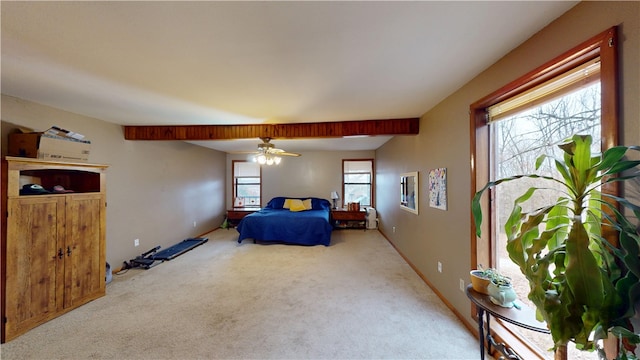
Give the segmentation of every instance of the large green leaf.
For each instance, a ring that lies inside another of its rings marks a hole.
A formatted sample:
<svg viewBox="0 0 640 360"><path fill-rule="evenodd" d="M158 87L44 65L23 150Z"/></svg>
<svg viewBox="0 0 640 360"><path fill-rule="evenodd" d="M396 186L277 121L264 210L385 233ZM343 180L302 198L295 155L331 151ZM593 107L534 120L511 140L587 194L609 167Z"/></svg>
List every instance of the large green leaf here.
<svg viewBox="0 0 640 360"><path fill-rule="evenodd" d="M599 165L598 170L602 171L605 175L609 175L617 173L635 167L640 164L640 161L630 161L622 160L627 151L630 150L640 151L640 146L617 146L608 149L603 153L601 162Z"/></svg>
<svg viewBox="0 0 640 360"><path fill-rule="evenodd" d="M513 209L505 224L509 257L516 263L529 282L530 288L528 297L535 304L537 315L547 323L557 347L573 340L580 349L593 349L595 340L606 338L609 330L621 326L620 336L630 337L635 335L625 330L634 311L634 304L640 301L640 236L636 228L640 215L640 207L627 199L600 192L602 184L626 181L640 177L640 172L628 173L630 169L637 168L640 162L624 158L628 150L640 151L638 146L619 146L607 150L601 155L591 155L591 136L575 135L559 147L563 150L562 158L546 155L539 156L535 162L537 171L547 158L553 161L562 180L535 174L518 175L490 182L473 197L472 208L478 237L482 220L480 198L486 190L502 183L526 178L552 181L561 187L560 196L555 202L528 212L523 210L524 202L534 200L541 187L530 187L514 201ZM605 226L619 233L618 248L603 237ZM626 217L636 217L633 223ZM612 176L624 172L623 176ZM619 359L627 356L623 352Z"/></svg>
<svg viewBox="0 0 640 360"><path fill-rule="evenodd" d="M569 201L561 197L549 212L547 216L545 233L549 233L550 237L550 241L548 245L549 249L554 249L562 245L568 235L569 231L570 219L569 214L570 212L567 206Z"/></svg>
<svg viewBox="0 0 640 360"><path fill-rule="evenodd" d="M591 166L591 147L592 139L590 135L584 135L582 136L575 136L571 139L575 144L573 152L573 167L579 172L584 172L588 170Z"/></svg>
<svg viewBox="0 0 640 360"><path fill-rule="evenodd" d="M640 279L632 273L628 273L625 277L619 280L616 284L616 293L621 295L622 302L619 307L616 308L618 314L618 318L624 319L632 317L635 314L634 305L640 297ZM611 320L617 320L616 318Z"/></svg>
<svg viewBox="0 0 640 360"><path fill-rule="evenodd" d="M626 277L635 277L636 279L640 278L640 262L637 260L640 259L640 236L637 234L632 234L625 232L621 232L619 239L621 251L619 257L628 272ZM631 300L634 304L640 297L635 297L637 298Z"/></svg>
<svg viewBox="0 0 640 360"><path fill-rule="evenodd" d="M472 210L472 214L474 218L474 222L476 230L476 235L481 238L481 226L483 218L481 205L480 200L485 191L502 183L517 180L523 178L543 179L553 181L558 181L552 177L536 175L535 173L530 175L519 175L501 179L487 183L483 188L474 195L471 206Z"/></svg>
<svg viewBox="0 0 640 360"><path fill-rule="evenodd" d="M539 156L536 160L536 169L539 169L544 160L548 159L553 160L555 165L556 169L562 177L563 181L554 178L552 179L562 187L566 188L572 195L576 195L575 187L570 168L562 160L550 155L543 154Z"/></svg>
<svg viewBox="0 0 640 360"><path fill-rule="evenodd" d="M598 167L599 170L602 171L608 169L612 166L620 161L627 152L627 147L623 146L618 146L607 149L602 155L602 159Z"/></svg>
<svg viewBox="0 0 640 360"><path fill-rule="evenodd" d="M613 165L604 172L604 175L609 175L614 174L628 170L640 165L640 161L634 161L628 160L630 161L622 161L617 163Z"/></svg>
<svg viewBox="0 0 640 360"><path fill-rule="evenodd" d="M597 308L601 306L604 297L602 285L601 273L595 258L589 249L589 238L587 232L579 221L575 221L566 243L568 264L566 270L567 283L577 301L581 304L591 307Z"/></svg>
<svg viewBox="0 0 640 360"><path fill-rule="evenodd" d="M617 204L621 205L625 208L632 211L637 218L640 218L640 206L637 205L627 200L627 199L616 196L609 194L603 194L601 195L605 198L614 200ZM614 208L613 205L608 204L612 208ZM605 206L607 206L607 205L606 203Z"/></svg>

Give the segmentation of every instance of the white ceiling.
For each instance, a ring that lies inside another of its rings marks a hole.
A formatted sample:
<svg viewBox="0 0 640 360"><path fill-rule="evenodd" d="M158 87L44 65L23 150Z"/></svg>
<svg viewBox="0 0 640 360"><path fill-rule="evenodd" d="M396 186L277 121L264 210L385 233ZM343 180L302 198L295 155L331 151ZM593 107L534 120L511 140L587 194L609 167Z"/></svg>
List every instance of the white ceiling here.
<svg viewBox="0 0 640 360"><path fill-rule="evenodd" d="M573 1L505 1L317 2L212 2L208 1L140 2L13 2L1 1L1 93L123 125L234 124L338 121L418 117L577 3ZM291 151L316 150L372 150L386 142L390 136L342 140L274 140L276 146ZM254 150L257 140L197 142L202 145L225 151Z"/></svg>

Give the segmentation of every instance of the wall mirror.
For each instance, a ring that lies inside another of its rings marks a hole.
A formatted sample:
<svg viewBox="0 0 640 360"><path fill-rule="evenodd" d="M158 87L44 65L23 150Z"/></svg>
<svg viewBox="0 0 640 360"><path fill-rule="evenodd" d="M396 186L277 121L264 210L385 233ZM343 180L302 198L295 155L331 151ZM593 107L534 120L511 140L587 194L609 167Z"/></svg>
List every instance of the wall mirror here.
<svg viewBox="0 0 640 360"><path fill-rule="evenodd" d="M413 213L418 214L419 192L418 176L418 172L409 172L401 174L401 196L400 207L405 210Z"/></svg>

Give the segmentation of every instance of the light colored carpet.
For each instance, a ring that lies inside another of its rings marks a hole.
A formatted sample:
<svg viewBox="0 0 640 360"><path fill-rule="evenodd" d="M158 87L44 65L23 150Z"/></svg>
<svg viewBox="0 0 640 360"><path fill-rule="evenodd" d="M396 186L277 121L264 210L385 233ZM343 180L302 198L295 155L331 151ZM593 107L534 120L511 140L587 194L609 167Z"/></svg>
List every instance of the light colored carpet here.
<svg viewBox="0 0 640 360"><path fill-rule="evenodd" d="M411 359L479 359L478 344L473 336L377 231L346 230L334 231L331 246L256 245L249 241L237 244L237 231L220 229L208 234L209 242L183 255L148 270L129 270L125 275L114 275L114 281L107 286L107 295L40 326L0 347L2 359Z"/></svg>

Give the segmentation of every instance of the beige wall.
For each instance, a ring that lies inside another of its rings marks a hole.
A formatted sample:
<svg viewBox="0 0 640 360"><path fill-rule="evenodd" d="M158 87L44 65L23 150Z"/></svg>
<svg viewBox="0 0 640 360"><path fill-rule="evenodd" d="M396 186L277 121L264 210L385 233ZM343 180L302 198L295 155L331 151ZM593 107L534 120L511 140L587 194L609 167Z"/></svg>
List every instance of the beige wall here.
<svg viewBox="0 0 640 360"><path fill-rule="evenodd" d="M559 18L422 116L418 138L394 138L376 151L377 167L377 191L381 230L460 314L470 321L470 303L459 287L460 278L468 283L468 272L473 265L470 261L471 218L470 213L470 144L469 105L538 66L612 26L620 25L620 55L622 144L640 144L640 2L582 2ZM400 172L420 170L420 214L416 215L400 210L396 192ZM426 180L428 170L440 167L447 168L448 211L442 211L428 207ZM437 273L437 261L443 262L443 273Z"/></svg>
<svg viewBox="0 0 640 360"><path fill-rule="evenodd" d="M92 143L90 162L110 165L107 174L107 261L115 268L121 267L123 261L128 260L158 245L164 248L188 238L199 235L219 226L223 221L225 213L224 195L225 191L225 153L181 142L149 142L124 140L122 127L95 119L3 95L1 104L2 118L2 139L6 139L6 134L14 128L14 124L41 131L55 125L84 134ZM132 241L140 238L140 246L135 248ZM2 154L6 155L6 142L2 141Z"/></svg>
<svg viewBox="0 0 640 360"><path fill-rule="evenodd" d="M340 195L342 186L342 159L373 159L376 151L310 151L301 153L302 157L284 157L281 163L277 166L263 166L262 177L263 175L262 200L265 205L272 198L278 196L305 197L311 196L330 200L330 191L337 191ZM227 172L230 178L232 173L231 168L232 160L247 160L247 155L227 155ZM228 180L227 189L227 206L231 206L232 183Z"/></svg>

